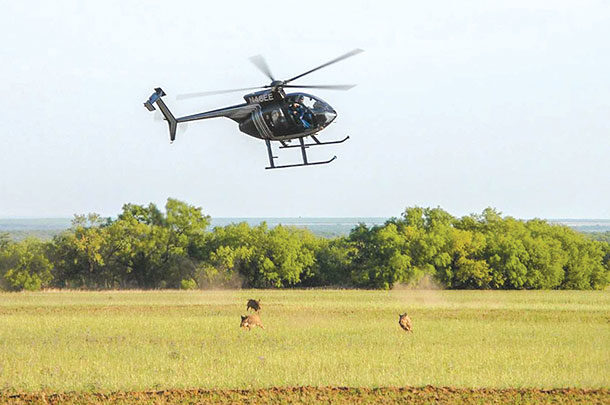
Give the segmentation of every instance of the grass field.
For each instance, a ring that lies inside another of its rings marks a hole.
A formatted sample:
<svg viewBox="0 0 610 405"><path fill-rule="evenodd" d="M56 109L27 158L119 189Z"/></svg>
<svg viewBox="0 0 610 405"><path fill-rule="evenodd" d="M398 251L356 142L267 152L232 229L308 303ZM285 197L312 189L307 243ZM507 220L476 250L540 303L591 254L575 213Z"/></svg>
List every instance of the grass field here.
<svg viewBox="0 0 610 405"><path fill-rule="evenodd" d="M17 392L103 392L201 388L210 389L245 389L304 386L368 387L445 386L468 388L542 388L571 387L591 389L603 388L601 396L606 399L610 381L610 291L487 291L397 290L393 291L313 290L241 290L233 291L70 292L0 293L0 391L4 396ZM238 326L248 298L262 298L261 317L266 329L242 330ZM416 331L408 336L398 326L398 313L408 310Z"/></svg>

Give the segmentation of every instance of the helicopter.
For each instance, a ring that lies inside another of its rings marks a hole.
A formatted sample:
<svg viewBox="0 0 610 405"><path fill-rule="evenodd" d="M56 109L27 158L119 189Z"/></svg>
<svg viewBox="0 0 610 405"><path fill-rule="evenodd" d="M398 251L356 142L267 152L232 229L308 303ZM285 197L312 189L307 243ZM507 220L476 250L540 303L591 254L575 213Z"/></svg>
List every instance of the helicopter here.
<svg viewBox="0 0 610 405"><path fill-rule="evenodd" d="M228 118L238 123L240 132L265 141L270 165L264 169L275 169L328 164L335 160L336 156L324 161L308 161L306 149L310 147L344 143L350 136L339 140L322 142L317 134L335 120L337 113L328 103L313 95L301 92L285 94L285 88L344 90L348 90L356 85L302 85L290 84L295 80L328 66L363 52L361 49L355 49L319 66L286 80L278 80L274 78L268 65L263 57L259 55L251 57L250 61L271 80L270 84L261 86L227 90L191 93L179 95L177 99L184 99L203 96L253 90L259 90L244 96L245 103L176 118L162 99L167 94L159 87L154 89L154 92L143 105L150 111L155 111L155 103L169 126L170 142L175 141L178 124L199 120L222 117ZM302 163L278 165L274 162L278 157L273 154L271 142L280 142L279 148L301 148ZM304 139L308 137L312 139L308 144ZM298 145L290 142L298 139Z"/></svg>

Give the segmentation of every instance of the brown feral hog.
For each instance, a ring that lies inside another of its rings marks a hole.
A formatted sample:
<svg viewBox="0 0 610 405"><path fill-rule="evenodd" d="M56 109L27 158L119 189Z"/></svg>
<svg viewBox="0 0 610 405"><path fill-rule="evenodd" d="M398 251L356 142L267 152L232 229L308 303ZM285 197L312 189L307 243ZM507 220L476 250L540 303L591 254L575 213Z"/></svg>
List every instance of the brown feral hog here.
<svg viewBox="0 0 610 405"><path fill-rule="evenodd" d="M260 301L261 300L249 299L247 303L247 310L252 309L256 312L260 311L261 310L261 306Z"/></svg>
<svg viewBox="0 0 610 405"><path fill-rule="evenodd" d="M399 324L401 328L407 332L413 332L412 322L407 313L405 313L399 315Z"/></svg>
<svg viewBox="0 0 610 405"><path fill-rule="evenodd" d="M264 327L258 314L251 314L253 315L241 316L241 322L240 327L245 328L250 331L253 327L258 326L262 329L264 329Z"/></svg>

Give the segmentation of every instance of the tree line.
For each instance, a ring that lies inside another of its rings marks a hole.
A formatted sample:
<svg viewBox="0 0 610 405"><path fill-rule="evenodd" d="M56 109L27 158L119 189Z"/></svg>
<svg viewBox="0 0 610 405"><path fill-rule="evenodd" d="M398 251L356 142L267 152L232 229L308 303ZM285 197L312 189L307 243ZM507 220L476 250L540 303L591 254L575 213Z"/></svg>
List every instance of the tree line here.
<svg viewBox="0 0 610 405"><path fill-rule="evenodd" d="M268 227L264 222L257 226L240 223L209 229L210 217L203 214L201 209L174 199L168 199L163 212L153 204L145 205L125 204L115 220L94 214L75 216L71 227L47 242L33 237L13 242L5 235L0 235L0 288L4 290L37 290L43 288L108 289L128 289L232 287L269 288L330 286L352 288L389 289L400 283L415 283L427 276L448 289L603 289L610 283L610 243L591 239L563 225L553 225L538 219L524 221L504 216L490 207L481 213L457 218L440 208L408 207L401 216L376 226L357 225L347 236L328 239L316 236L308 230L284 226Z"/></svg>

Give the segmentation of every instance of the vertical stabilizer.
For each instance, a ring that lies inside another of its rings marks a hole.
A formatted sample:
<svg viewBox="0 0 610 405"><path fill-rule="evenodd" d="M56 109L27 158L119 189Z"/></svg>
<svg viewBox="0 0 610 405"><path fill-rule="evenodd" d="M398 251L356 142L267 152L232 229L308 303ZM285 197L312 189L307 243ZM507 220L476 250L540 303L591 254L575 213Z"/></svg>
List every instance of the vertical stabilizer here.
<svg viewBox="0 0 610 405"><path fill-rule="evenodd" d="M161 98L167 94L160 88L155 88L155 91L143 105L150 111L154 111L155 109L154 104L156 103L165 118L168 123L170 135L170 139L172 142L175 140L177 127L177 121L176 119Z"/></svg>

